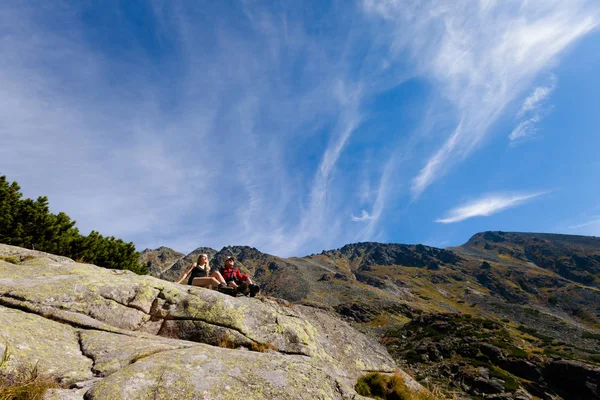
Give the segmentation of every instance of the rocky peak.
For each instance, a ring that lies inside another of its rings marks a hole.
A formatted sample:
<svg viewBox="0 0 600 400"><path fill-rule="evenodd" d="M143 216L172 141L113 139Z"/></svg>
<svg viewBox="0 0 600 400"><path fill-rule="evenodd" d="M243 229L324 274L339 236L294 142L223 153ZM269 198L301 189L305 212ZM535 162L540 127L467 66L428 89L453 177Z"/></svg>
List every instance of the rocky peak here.
<svg viewBox="0 0 600 400"><path fill-rule="evenodd" d="M154 250L146 249L140 253L139 262L144 264L148 267L149 275L158 276L173 265L176 261L185 256L185 255L167 247L162 246Z"/></svg>
<svg viewBox="0 0 600 400"><path fill-rule="evenodd" d="M321 252L321 254L335 259L345 258L349 260L356 270L368 268L372 265L385 265L387 266L398 265L418 267L429 267L435 269L439 268L439 264L455 264L460 261L460 257L451 251L428 246L420 245L387 244L372 242L363 242L359 243L346 245L339 249Z"/></svg>

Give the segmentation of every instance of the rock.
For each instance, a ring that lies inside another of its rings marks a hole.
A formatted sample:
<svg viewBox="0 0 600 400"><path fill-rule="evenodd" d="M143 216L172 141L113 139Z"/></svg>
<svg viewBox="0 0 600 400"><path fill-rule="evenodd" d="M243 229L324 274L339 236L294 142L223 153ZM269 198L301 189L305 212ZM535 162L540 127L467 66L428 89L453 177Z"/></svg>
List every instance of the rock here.
<svg viewBox="0 0 600 400"><path fill-rule="evenodd" d="M504 355L502 351L497 347L491 344L487 343L483 343L479 345L479 351L483 354L487 356L493 363L498 364L504 359Z"/></svg>
<svg viewBox="0 0 600 400"><path fill-rule="evenodd" d="M337 313L354 321L364 322L368 322L374 320L377 316L375 312L370 308L365 305L356 303L346 303L337 305L335 308Z"/></svg>
<svg viewBox="0 0 600 400"><path fill-rule="evenodd" d="M331 278L329 274L324 273L319 279L319 281L327 281L331 280Z"/></svg>
<svg viewBox="0 0 600 400"><path fill-rule="evenodd" d="M479 370L479 374L481 378L485 379L489 379L489 371L488 369L484 367L480 367Z"/></svg>
<svg viewBox="0 0 600 400"><path fill-rule="evenodd" d="M201 346L188 349L156 354L145 358L111 375L96 385L87 393L86 398L90 400L99 399L129 400L154 398L199 399L227 398L254 399L305 399L324 398L339 399L343 397L336 380L322 370L312 365L301 357L274 355Z"/></svg>
<svg viewBox="0 0 600 400"><path fill-rule="evenodd" d="M268 298L234 298L211 290L175 284L147 276L139 276L127 271L116 271L42 254L16 265L0 261L0 321L2 341L14 350L10 362L39 363L40 371L51 373L64 382L89 385L84 398L93 399L180 398L214 398L223 396L253 398L346 398L353 395L357 377L371 371L390 373L397 368L383 346L355 330L330 312L306 306L285 304ZM58 389L48 394L56 398L80 398L81 390L76 385L71 389ZM0 257L9 252L18 255L29 251L0 244ZM237 350L224 349L218 346L236 346ZM420 386L408 378L411 385Z"/></svg>
<svg viewBox="0 0 600 400"><path fill-rule="evenodd" d="M486 379L481 377L477 377L472 384L472 389L479 391L479 392L488 394L501 393L504 391L504 387L501 383L494 379Z"/></svg>
<svg viewBox="0 0 600 400"><path fill-rule="evenodd" d="M542 368L529 361L523 359L515 358L509 358L501 364L504 369L511 372L513 374L531 381L540 381L542 378Z"/></svg>
<svg viewBox="0 0 600 400"><path fill-rule="evenodd" d="M580 399L596 399L600 398L600 368L585 364L581 362L570 360L553 360L547 364L544 370L544 378L559 394L563 393L578 393Z"/></svg>
<svg viewBox="0 0 600 400"><path fill-rule="evenodd" d="M0 307L0 354L4 353L7 345L10 356L6 368L10 369L22 366L33 368L38 362L38 369L48 374L60 377L61 382L68 384L78 381L88 380L93 377L91 370L93 361L81 352L78 336L78 330L68 325L58 323L34 314L27 313L19 310Z"/></svg>
<svg viewBox="0 0 600 400"><path fill-rule="evenodd" d="M514 399L517 400L530 400L534 397L522 388L518 388L515 392L514 395Z"/></svg>
<svg viewBox="0 0 600 400"><path fill-rule="evenodd" d="M341 280L348 281L348 277L346 275L339 273L335 273L334 276L335 279L339 279Z"/></svg>

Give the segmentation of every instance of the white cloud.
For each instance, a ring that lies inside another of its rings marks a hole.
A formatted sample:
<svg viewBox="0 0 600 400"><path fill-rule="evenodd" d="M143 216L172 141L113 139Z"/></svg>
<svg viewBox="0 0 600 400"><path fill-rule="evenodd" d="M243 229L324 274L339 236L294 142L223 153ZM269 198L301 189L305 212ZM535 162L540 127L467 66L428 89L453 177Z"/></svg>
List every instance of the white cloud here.
<svg viewBox="0 0 600 400"><path fill-rule="evenodd" d="M363 209L361 212L361 216L358 217L352 214L351 216L351 220L355 222L363 222L374 219L373 218L373 216L369 214L366 210Z"/></svg>
<svg viewBox="0 0 600 400"><path fill-rule="evenodd" d="M600 235L600 216L597 215L592 217L585 222L574 225L568 227L567 229L582 232L587 232L584 234L590 234L589 232L595 232L591 234L598 235Z"/></svg>
<svg viewBox="0 0 600 400"><path fill-rule="evenodd" d="M561 0L531 1L446 1L365 0L363 4L367 12L383 18L396 30L396 39L390 50L390 57L405 58L407 50L421 74L429 78L438 92L455 107L457 125L414 178L411 190L413 197L417 197L436 180L447 173L453 165L465 159L485 138L490 128L510 102L526 89L539 73L550 66L567 47L597 27L600 19L598 4L587 0L577 0L566 2Z"/></svg>
<svg viewBox="0 0 600 400"><path fill-rule="evenodd" d="M519 118L529 111L536 110L544 100L546 100L554 90L556 85L556 76L551 76L549 85L541 86L536 87L530 95L524 101L522 106L517 115Z"/></svg>
<svg viewBox="0 0 600 400"><path fill-rule="evenodd" d="M491 194L485 195L478 199L452 209L448 212L446 217L437 219L436 218L435 222L447 224L459 222L471 218L481 216L489 216L504 210L515 207L546 193L539 192L528 194Z"/></svg>
<svg viewBox="0 0 600 400"><path fill-rule="evenodd" d="M553 74L548 85L536 87L528 97L524 101L517 115L518 119L527 114L533 114L525 119L521 120L509 136L512 147L524 141L532 138L536 135L537 129L535 125L543 119L544 115L549 112L550 107L544 107L544 103L556 87L556 78Z"/></svg>
<svg viewBox="0 0 600 400"><path fill-rule="evenodd" d="M539 122L542 118L538 115L534 115L533 117L526 120L520 122L517 126L511 133L508 138L512 141L521 140L533 137L536 131L535 123Z"/></svg>
<svg viewBox="0 0 600 400"><path fill-rule="evenodd" d="M453 164L466 156L479 142L507 102L525 89L535 73L547 67L560 51L597 25L596 13L585 13L586 1L576 1L567 7L554 0L541 11L530 2L511 11L500 2L489 0L471 8L470 2L366 1L363 7L335 7L316 22L305 20L288 4L269 9L272 2L243 2L242 10L215 7L209 19L203 9L189 2L153 1L154 19L147 24L150 35L142 38L120 25L128 19L117 15L125 9L105 10L116 26L99 36L95 25L81 21L82 8L95 5L86 1L34 7L10 0L0 3L1 57L0 69L0 171L22 185L26 196L48 195L53 211L66 211L84 232L93 229L134 241L138 247L171 246L182 252L201 245L217 247L232 244L246 244L281 255L298 254L347 242L381 237L383 216L389 203L407 189L398 176L414 174L405 166L424 138L444 145L433 151L413 181L413 194L418 195ZM426 76L433 85L433 105L448 101L456 112L451 133L440 139L437 115L444 114L430 104L423 130L408 139L402 127L390 127L384 148L369 148L372 132L361 131L377 95L415 76ZM394 36L378 17L374 24L367 24L364 9L391 21ZM333 28L316 34L311 23L326 24ZM359 230L350 216L363 220ZM352 209L370 211L353 216Z"/></svg>

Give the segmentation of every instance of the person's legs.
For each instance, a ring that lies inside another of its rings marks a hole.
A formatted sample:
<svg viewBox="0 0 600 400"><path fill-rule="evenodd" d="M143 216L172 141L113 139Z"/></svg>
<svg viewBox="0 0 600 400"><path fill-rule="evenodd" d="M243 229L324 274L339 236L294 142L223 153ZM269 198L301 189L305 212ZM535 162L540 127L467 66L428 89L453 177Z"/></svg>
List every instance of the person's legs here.
<svg viewBox="0 0 600 400"><path fill-rule="evenodd" d="M196 277L192 282L193 287L194 286L201 287L212 287L216 288L219 284L219 281L213 277Z"/></svg>
<svg viewBox="0 0 600 400"><path fill-rule="evenodd" d="M221 272L216 271L215 272L210 275L210 276L214 278L220 283L225 285L227 284L226 282L220 273Z"/></svg>
<svg viewBox="0 0 600 400"><path fill-rule="evenodd" d="M228 286L232 287L236 289L238 288L238 286L235 281L230 281L229 283L228 281Z"/></svg>

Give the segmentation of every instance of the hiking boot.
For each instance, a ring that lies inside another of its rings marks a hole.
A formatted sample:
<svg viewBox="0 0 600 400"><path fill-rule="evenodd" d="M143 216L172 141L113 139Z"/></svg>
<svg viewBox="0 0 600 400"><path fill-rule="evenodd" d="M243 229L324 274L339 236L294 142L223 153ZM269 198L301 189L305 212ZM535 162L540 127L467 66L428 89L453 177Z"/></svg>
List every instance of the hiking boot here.
<svg viewBox="0 0 600 400"><path fill-rule="evenodd" d="M250 294L250 285L246 282L241 282L238 287L237 292L247 296Z"/></svg>
<svg viewBox="0 0 600 400"><path fill-rule="evenodd" d="M220 292L231 296L236 297L237 292L235 288L224 285L218 285L220 286L216 289Z"/></svg>
<svg viewBox="0 0 600 400"><path fill-rule="evenodd" d="M260 291L260 287L258 285L254 284L253 284L251 285L250 286L250 297L255 297L258 293Z"/></svg>

